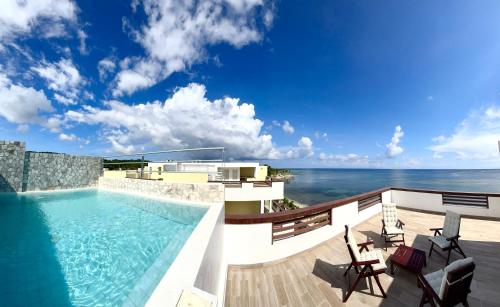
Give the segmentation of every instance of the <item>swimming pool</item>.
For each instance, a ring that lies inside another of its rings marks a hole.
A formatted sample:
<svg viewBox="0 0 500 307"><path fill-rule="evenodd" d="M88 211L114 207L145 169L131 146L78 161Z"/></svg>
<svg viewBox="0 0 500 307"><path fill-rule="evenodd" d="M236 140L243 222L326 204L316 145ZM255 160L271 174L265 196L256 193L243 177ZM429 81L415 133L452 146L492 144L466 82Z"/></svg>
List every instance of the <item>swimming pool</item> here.
<svg viewBox="0 0 500 307"><path fill-rule="evenodd" d="M171 264L208 208L175 203L99 190L79 190L81 191L0 195L0 306L34 305L39 306L91 306L143 305Z"/></svg>

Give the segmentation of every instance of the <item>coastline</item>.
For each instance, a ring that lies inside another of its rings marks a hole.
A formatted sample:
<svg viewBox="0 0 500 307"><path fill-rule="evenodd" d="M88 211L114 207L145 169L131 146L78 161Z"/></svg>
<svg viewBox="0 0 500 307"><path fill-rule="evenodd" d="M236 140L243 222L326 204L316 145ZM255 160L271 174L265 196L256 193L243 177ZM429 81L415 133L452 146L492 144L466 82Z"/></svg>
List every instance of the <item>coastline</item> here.
<svg viewBox="0 0 500 307"><path fill-rule="evenodd" d="M294 204L300 208L305 208L310 206L309 204L305 204L295 200L288 197L287 197L289 200L294 202Z"/></svg>

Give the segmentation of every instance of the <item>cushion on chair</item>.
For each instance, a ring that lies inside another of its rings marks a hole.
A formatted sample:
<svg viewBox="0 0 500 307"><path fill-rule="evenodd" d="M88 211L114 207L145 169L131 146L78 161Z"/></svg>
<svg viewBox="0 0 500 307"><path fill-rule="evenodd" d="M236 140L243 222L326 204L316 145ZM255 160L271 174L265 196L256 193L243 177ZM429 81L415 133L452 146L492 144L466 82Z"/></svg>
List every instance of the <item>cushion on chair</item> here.
<svg viewBox="0 0 500 307"><path fill-rule="evenodd" d="M457 260L453 262L444 268L444 277L441 286L441 290L443 293L445 288L446 284L451 285L455 283L460 281L460 279L465 278L474 271L475 265L472 257L468 257L468 258Z"/></svg>
<svg viewBox="0 0 500 307"><path fill-rule="evenodd" d="M361 261L366 261L379 259L379 263L373 264L372 266L375 271L378 270L385 270L387 267L381 251L380 249L375 249L377 250L368 251L361 253Z"/></svg>
<svg viewBox="0 0 500 307"><path fill-rule="evenodd" d="M404 233L403 229L393 226L386 226L385 228L387 235L395 235L404 234Z"/></svg>
<svg viewBox="0 0 500 307"><path fill-rule="evenodd" d="M443 228L442 235L447 238L452 237L453 237L459 234L461 215L455 212L451 211L446 211L446 214Z"/></svg>
<svg viewBox="0 0 500 307"><path fill-rule="evenodd" d="M395 226L398 220L396 205L395 203L383 203L382 206L382 210L384 222L386 226L386 227Z"/></svg>
<svg viewBox="0 0 500 307"><path fill-rule="evenodd" d="M457 260L447 266L443 269L426 275L424 277L437 295L442 299L443 299L446 288L456 282L460 281L461 278L467 277L466 275L472 273L475 267L472 256L468 258Z"/></svg>
<svg viewBox="0 0 500 307"><path fill-rule="evenodd" d="M430 237L429 240L436 244L436 245L442 249L448 248L451 244L451 242L447 240L444 236L433 236L435 237Z"/></svg>
<svg viewBox="0 0 500 307"><path fill-rule="evenodd" d="M348 227L347 234L347 238L348 242L347 243L350 247L353 252L354 256L356 261L361 261L360 252L359 253L359 248L357 245L357 243L354 237L350 227Z"/></svg>
<svg viewBox="0 0 500 307"><path fill-rule="evenodd" d="M435 293L441 298L443 297L440 294L443 280L444 272L443 270L440 270L424 275L424 277L429 284L432 288Z"/></svg>

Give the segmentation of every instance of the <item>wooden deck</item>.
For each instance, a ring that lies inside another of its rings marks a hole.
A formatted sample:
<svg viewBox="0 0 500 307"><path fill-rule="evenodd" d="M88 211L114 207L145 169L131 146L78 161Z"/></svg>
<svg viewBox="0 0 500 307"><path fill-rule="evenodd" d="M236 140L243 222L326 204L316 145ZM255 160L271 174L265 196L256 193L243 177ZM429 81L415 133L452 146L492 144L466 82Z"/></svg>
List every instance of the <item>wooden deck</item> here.
<svg viewBox="0 0 500 307"><path fill-rule="evenodd" d="M350 283L354 282L355 275L352 271L346 278L342 276L350 260L343 236L340 235L309 250L287 258L279 262L248 267L229 266L225 302L226 306L401 306L418 306L422 292L416 285L416 275L399 268L392 277L388 269L386 274L380 275L382 284L389 298L383 299L380 292L373 279L360 282L346 304L342 304L342 299L346 294ZM500 222L462 218L460 243L466 255L474 257L477 266L475 272L469 302L470 306L499 306L500 294ZM442 227L444 216L398 209L399 217L405 224L405 237L407 245L423 250L428 254L430 244L426 238L433 234L428 229L432 227ZM381 248L385 245L380 237L381 225L381 215L377 215L354 228L354 233L359 243L369 238L375 240L375 248ZM427 267L423 268L423 274L444 268L446 259L433 251L432 257L427 259ZM383 251L385 260L396 248L391 246L387 252ZM451 261L462 258L457 253L452 252Z"/></svg>

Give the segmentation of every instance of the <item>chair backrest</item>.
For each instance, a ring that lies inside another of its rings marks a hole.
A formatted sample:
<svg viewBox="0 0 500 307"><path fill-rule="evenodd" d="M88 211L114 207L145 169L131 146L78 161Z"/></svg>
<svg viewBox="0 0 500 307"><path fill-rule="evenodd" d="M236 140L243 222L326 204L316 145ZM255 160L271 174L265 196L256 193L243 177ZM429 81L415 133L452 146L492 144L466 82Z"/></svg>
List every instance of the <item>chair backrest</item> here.
<svg viewBox="0 0 500 307"><path fill-rule="evenodd" d="M382 207L383 219L386 226L395 226L398 220L396 205L395 203L382 203Z"/></svg>
<svg viewBox="0 0 500 307"><path fill-rule="evenodd" d="M361 257L360 258L360 253L355 239L349 226L345 224L345 233L344 238L346 242L351 258L354 261L360 261Z"/></svg>
<svg viewBox="0 0 500 307"><path fill-rule="evenodd" d="M472 257L466 258L455 261L444 268L444 273L443 278L438 296L444 302L446 306L453 306L464 301L467 296L470 292L470 287L473 276L473 272L475 268L475 264Z"/></svg>
<svg viewBox="0 0 500 307"><path fill-rule="evenodd" d="M459 234L460 227L461 215L455 212L451 211L446 211L446 213L442 234L443 236L449 238L449 237L453 237Z"/></svg>

